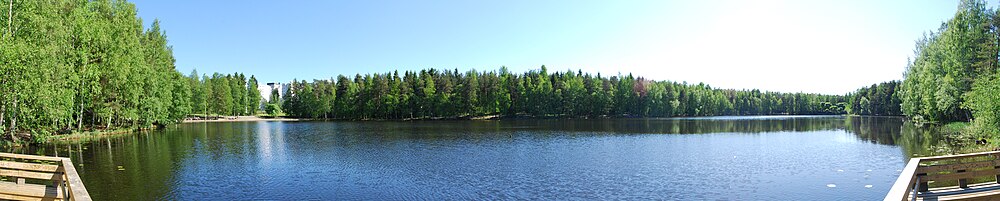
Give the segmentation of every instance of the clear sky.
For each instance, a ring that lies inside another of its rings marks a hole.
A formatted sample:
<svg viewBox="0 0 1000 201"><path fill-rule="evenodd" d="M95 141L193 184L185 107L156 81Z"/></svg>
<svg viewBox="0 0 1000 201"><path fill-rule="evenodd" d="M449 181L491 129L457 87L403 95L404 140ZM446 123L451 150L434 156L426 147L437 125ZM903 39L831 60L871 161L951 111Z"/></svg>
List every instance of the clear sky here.
<svg viewBox="0 0 1000 201"><path fill-rule="evenodd" d="M186 75L194 68L201 73L234 72L256 75L261 82L286 82L293 79L327 79L340 74L349 75L430 68L494 70L504 66L518 73L546 65L550 71L581 70L606 75L629 74L659 80L703 82L719 88L756 88L771 91L843 94L874 83L900 79L914 47L914 41L927 31L936 29L956 11L958 1L949 0L818 0L813 1L731 0L652 1L526 0L456 0L434 1L401 0L325 1L265 1L133 0L146 25L159 18L173 48L177 69Z"/></svg>

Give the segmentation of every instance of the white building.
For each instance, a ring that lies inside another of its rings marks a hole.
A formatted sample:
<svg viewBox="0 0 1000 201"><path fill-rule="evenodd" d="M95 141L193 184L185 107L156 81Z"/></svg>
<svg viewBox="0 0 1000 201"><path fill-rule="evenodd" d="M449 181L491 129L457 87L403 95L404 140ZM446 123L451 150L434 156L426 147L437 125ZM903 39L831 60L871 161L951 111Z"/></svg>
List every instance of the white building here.
<svg viewBox="0 0 1000 201"><path fill-rule="evenodd" d="M274 89L278 91L279 98L283 98L290 88L290 85L285 83L278 83L272 82L265 85L259 85L258 88L262 97L260 106L263 110L264 105L268 102L270 102L271 94Z"/></svg>

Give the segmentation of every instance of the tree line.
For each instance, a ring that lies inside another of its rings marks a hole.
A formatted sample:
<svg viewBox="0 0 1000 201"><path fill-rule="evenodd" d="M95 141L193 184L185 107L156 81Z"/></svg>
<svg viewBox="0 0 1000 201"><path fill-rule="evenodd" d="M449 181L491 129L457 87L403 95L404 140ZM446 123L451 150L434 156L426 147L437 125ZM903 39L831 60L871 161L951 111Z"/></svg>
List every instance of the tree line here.
<svg viewBox="0 0 1000 201"><path fill-rule="evenodd" d="M903 115L901 108L901 101L898 96L900 81L890 81L877 84L874 84L869 87L863 87L847 95L849 102L846 108L847 114L881 116L899 116Z"/></svg>
<svg viewBox="0 0 1000 201"><path fill-rule="evenodd" d="M197 70L194 70L185 78L191 88L191 95L187 101L191 104L191 114L210 115L256 115L259 109L262 97L258 88L258 82L255 76L251 75L249 79L242 73L225 74L215 73L211 76L198 74Z"/></svg>
<svg viewBox="0 0 1000 201"><path fill-rule="evenodd" d="M630 75L605 76L573 71L549 73L543 65L539 70L533 70L519 74L510 72L504 67L496 71L468 71L429 69L413 71L367 74L350 77L342 75L327 80L293 81L280 103L273 103L290 116L314 118L359 119L411 119L472 117L493 115L543 117L660 117L738 115L801 114L845 114L846 100L845 96L801 93L762 92L758 90L717 89L703 83L693 84L664 81L656 81Z"/></svg>
<svg viewBox="0 0 1000 201"><path fill-rule="evenodd" d="M919 121L936 122L973 121L972 131L985 135L997 136L1000 123L997 118L1000 113L1000 82L997 65L998 60L1000 35L997 28L1000 24L1000 15L996 9L986 7L986 2L979 0L962 0L953 18L941 24L939 28L926 34L915 43L914 56L907 65L904 79L900 86L899 97L902 102L902 113Z"/></svg>

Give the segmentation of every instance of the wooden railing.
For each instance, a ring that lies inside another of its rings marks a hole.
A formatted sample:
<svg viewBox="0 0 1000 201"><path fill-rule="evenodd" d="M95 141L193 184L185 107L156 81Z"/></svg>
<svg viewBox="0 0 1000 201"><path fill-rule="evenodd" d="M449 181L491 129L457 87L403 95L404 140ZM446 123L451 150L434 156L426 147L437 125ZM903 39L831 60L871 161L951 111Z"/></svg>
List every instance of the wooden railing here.
<svg viewBox="0 0 1000 201"><path fill-rule="evenodd" d="M70 158L4 153L0 153L0 199L7 200L69 200L90 201L91 199L78 174Z"/></svg>
<svg viewBox="0 0 1000 201"><path fill-rule="evenodd" d="M982 198L988 196L993 197L1000 196L1000 151L943 156L916 158L910 159L885 198L886 201L915 200L921 199L940 200ZM931 190L928 186L932 181L944 183L958 182L953 185L943 185ZM991 182L969 185L970 179L990 180Z"/></svg>

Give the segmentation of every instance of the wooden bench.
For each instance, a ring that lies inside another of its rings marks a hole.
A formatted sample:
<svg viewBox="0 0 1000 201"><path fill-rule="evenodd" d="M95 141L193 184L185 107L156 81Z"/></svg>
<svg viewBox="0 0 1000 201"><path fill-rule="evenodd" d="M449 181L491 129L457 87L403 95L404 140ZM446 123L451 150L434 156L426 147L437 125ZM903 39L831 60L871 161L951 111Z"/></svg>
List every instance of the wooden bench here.
<svg viewBox="0 0 1000 201"><path fill-rule="evenodd" d="M91 199L69 158L4 153L0 153L0 199L7 200L76 200L87 201Z"/></svg>
<svg viewBox="0 0 1000 201"><path fill-rule="evenodd" d="M1000 151L945 156L914 158L910 159L884 200L888 201L913 200L1000 200ZM930 188L930 184L935 184L936 188Z"/></svg>

